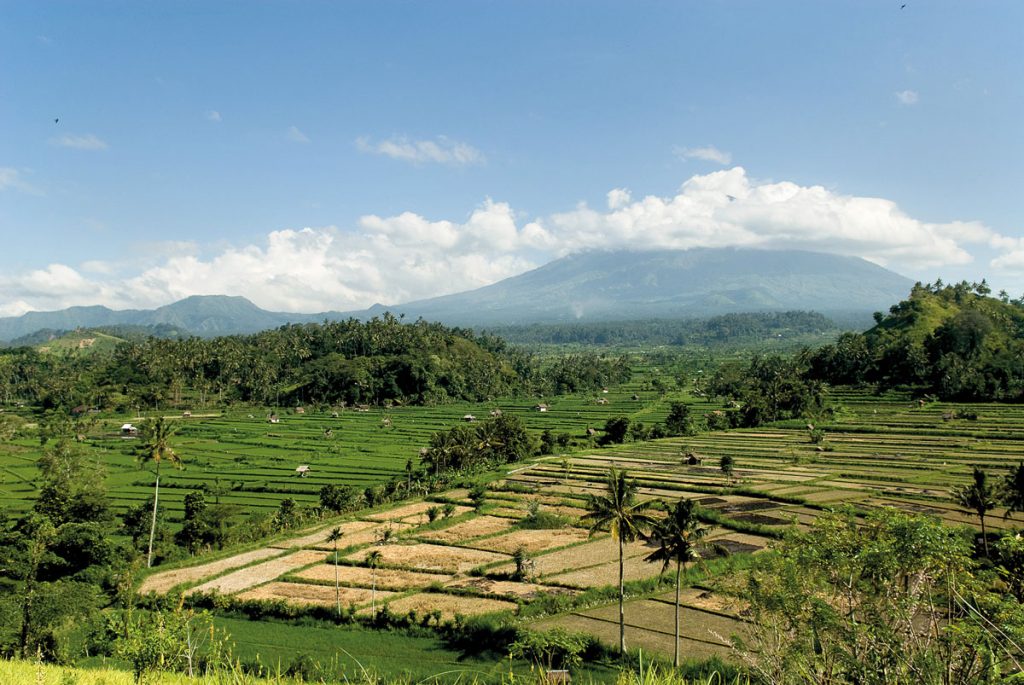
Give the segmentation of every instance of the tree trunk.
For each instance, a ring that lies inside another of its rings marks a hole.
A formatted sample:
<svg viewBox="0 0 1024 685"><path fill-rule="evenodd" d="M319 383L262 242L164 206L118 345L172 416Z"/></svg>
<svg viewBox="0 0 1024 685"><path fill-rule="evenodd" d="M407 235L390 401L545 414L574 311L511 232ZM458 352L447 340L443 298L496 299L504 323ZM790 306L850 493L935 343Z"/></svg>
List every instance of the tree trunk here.
<svg viewBox="0 0 1024 685"><path fill-rule="evenodd" d="M336 608L337 614L340 618L341 613L340 606L339 572L338 565L337 543L335 541L334 546L335 584L336 590Z"/></svg>
<svg viewBox="0 0 1024 685"><path fill-rule="evenodd" d="M983 548L986 559L989 557L989 550L987 540L987 535L985 523L985 517L983 513L979 514L981 529Z"/></svg>
<svg viewBox="0 0 1024 685"><path fill-rule="evenodd" d="M147 559L147 568L151 568L157 513L160 474L160 462L157 460L157 468L153 508L151 522L151 529L149 539Z"/></svg>
<svg viewBox="0 0 1024 685"><path fill-rule="evenodd" d="M620 655L624 658L626 653L625 640L624 598L624 546L621 534L618 541L619 545L619 626L619 639Z"/></svg>
<svg viewBox="0 0 1024 685"><path fill-rule="evenodd" d="M675 587L674 628L675 632L673 666L678 669L679 663L680 651L679 647L680 637L680 624L679 620L680 610L680 595L681 573L681 561L677 560L677 565Z"/></svg>

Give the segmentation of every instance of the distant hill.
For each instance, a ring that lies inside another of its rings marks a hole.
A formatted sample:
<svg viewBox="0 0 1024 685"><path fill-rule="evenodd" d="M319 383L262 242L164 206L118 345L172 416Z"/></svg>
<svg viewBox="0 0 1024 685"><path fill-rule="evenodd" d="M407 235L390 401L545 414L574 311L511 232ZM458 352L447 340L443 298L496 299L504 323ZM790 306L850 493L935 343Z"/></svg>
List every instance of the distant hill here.
<svg viewBox="0 0 1024 685"><path fill-rule="evenodd" d="M475 290L392 306L376 305L364 311L305 314L265 311L242 296L195 296L152 310L112 310L104 306L76 307L54 312L31 312L18 317L0 318L0 340L9 341L43 330L61 331L112 326L165 326L204 337L252 333L289 324L379 316L385 311L452 325L483 327L528 324L694 318L752 312L818 311L844 326L870 325L871 312L888 309L914 285L908 279L862 259L802 251L776 251L724 248L714 249L586 252L561 258L532 271Z"/></svg>
<svg viewBox="0 0 1024 685"><path fill-rule="evenodd" d="M352 313L362 319L386 311L450 324L484 326L581 321L604 321L706 317L731 313L777 311L817 311L838 320L870 324L871 312L888 309L909 291L913 281L862 259L813 252L723 248L683 250L586 252L561 258L537 269L475 290L388 307L377 305L364 312Z"/></svg>
<svg viewBox="0 0 1024 685"><path fill-rule="evenodd" d="M205 337L253 333L287 324L321 321L325 318L340 318L340 314L303 314L270 312L262 309L244 297L215 295L211 296L193 296L153 310L113 310L103 306L75 307L53 312L30 312L18 317L0 318L0 340L9 341L22 340L40 331L50 331L61 334L78 329L94 329L115 330L119 327L154 327L154 334L160 337L180 337L191 334ZM173 336L168 331L177 331Z"/></svg>

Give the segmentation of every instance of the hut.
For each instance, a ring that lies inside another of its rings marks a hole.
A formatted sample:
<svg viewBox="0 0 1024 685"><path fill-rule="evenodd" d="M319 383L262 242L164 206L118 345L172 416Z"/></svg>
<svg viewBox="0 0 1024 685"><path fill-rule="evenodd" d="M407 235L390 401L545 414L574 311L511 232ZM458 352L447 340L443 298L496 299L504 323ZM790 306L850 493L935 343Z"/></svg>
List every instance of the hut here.
<svg viewBox="0 0 1024 685"><path fill-rule="evenodd" d="M534 411L543 412L547 412L549 409L549 405L542 403L538 404L533 407Z"/></svg>
<svg viewBox="0 0 1024 685"><path fill-rule="evenodd" d="M471 423L476 421L476 417L471 414L467 414L462 417L463 422Z"/></svg>
<svg viewBox="0 0 1024 685"><path fill-rule="evenodd" d="M121 426L120 432L123 437L133 437L138 435L138 429L132 423L126 423Z"/></svg>
<svg viewBox="0 0 1024 685"><path fill-rule="evenodd" d="M298 466L295 470L296 474L300 477L305 478L311 470L309 465L304 464Z"/></svg>
<svg viewBox="0 0 1024 685"><path fill-rule="evenodd" d="M493 418L501 417L502 415L502 410L500 409L495 409L490 411L490 416Z"/></svg>
<svg viewBox="0 0 1024 685"><path fill-rule="evenodd" d="M184 418L191 418L192 416L192 412L188 410L184 410L186 411L183 411L182 416Z"/></svg>
<svg viewBox="0 0 1024 685"><path fill-rule="evenodd" d="M296 414L303 414L306 412L305 411L304 407L296 407L295 410L294 410Z"/></svg>
<svg viewBox="0 0 1024 685"><path fill-rule="evenodd" d="M268 418L268 422L272 424L278 424L280 420L277 414L275 413L271 413Z"/></svg>

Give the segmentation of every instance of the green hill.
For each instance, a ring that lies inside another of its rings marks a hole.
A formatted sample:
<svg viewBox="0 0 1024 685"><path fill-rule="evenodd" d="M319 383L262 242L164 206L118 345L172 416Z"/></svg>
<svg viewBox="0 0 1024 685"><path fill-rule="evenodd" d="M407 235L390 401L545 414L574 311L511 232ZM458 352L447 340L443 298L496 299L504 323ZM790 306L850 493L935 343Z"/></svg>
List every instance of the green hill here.
<svg viewBox="0 0 1024 685"><path fill-rule="evenodd" d="M944 285L940 281L935 284L916 284L907 299L893 306L887 314L875 313L876 325L864 334L843 334L835 344L819 349L811 359L812 375L835 384L874 383L881 387L912 386L950 400L1024 400L1024 300L1011 300L1005 294L998 298L991 297L987 283Z"/></svg>

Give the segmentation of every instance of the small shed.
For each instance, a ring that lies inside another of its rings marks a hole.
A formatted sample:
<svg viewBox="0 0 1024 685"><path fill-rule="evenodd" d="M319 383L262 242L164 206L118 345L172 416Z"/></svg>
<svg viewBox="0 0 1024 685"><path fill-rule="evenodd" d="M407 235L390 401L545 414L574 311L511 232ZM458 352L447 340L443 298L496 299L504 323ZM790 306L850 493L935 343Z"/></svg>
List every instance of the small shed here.
<svg viewBox="0 0 1024 685"><path fill-rule="evenodd" d="M549 408L549 405L541 403L542 404L538 404L533 407L534 410L540 412L547 412Z"/></svg>
<svg viewBox="0 0 1024 685"><path fill-rule="evenodd" d="M136 436L138 433L138 428L130 423L126 423L122 425L120 431L122 436Z"/></svg>
<svg viewBox="0 0 1024 685"><path fill-rule="evenodd" d="M685 464L692 466L699 465L703 464L703 457L695 452L688 452L685 456L684 460Z"/></svg>
<svg viewBox="0 0 1024 685"><path fill-rule="evenodd" d="M633 401L637 401L641 399L640 398L638 394L634 394L630 397Z"/></svg>
<svg viewBox="0 0 1024 685"><path fill-rule="evenodd" d="M188 410L184 410L186 411L183 411L182 416L184 418L191 418L192 416L192 412Z"/></svg>
<svg viewBox="0 0 1024 685"><path fill-rule="evenodd" d="M298 414L303 414L306 412L305 411L304 407L296 407L295 409L295 413Z"/></svg>
<svg viewBox="0 0 1024 685"><path fill-rule="evenodd" d="M609 404L609 400L607 398L601 397L596 400L597 405L605 405Z"/></svg>
<svg viewBox="0 0 1024 685"><path fill-rule="evenodd" d="M270 414L268 418L268 422L272 424L278 424L280 420L277 414Z"/></svg>
<svg viewBox="0 0 1024 685"><path fill-rule="evenodd" d="M490 416L496 418L496 417L500 417L503 415L501 409L495 409L490 411Z"/></svg>
<svg viewBox="0 0 1024 685"><path fill-rule="evenodd" d="M304 464L298 466L295 470L296 474L301 477L305 478L311 470L309 465Z"/></svg>
<svg viewBox="0 0 1024 685"><path fill-rule="evenodd" d="M462 421L469 423L474 422L476 421L476 417L471 414L467 414L462 417Z"/></svg>

